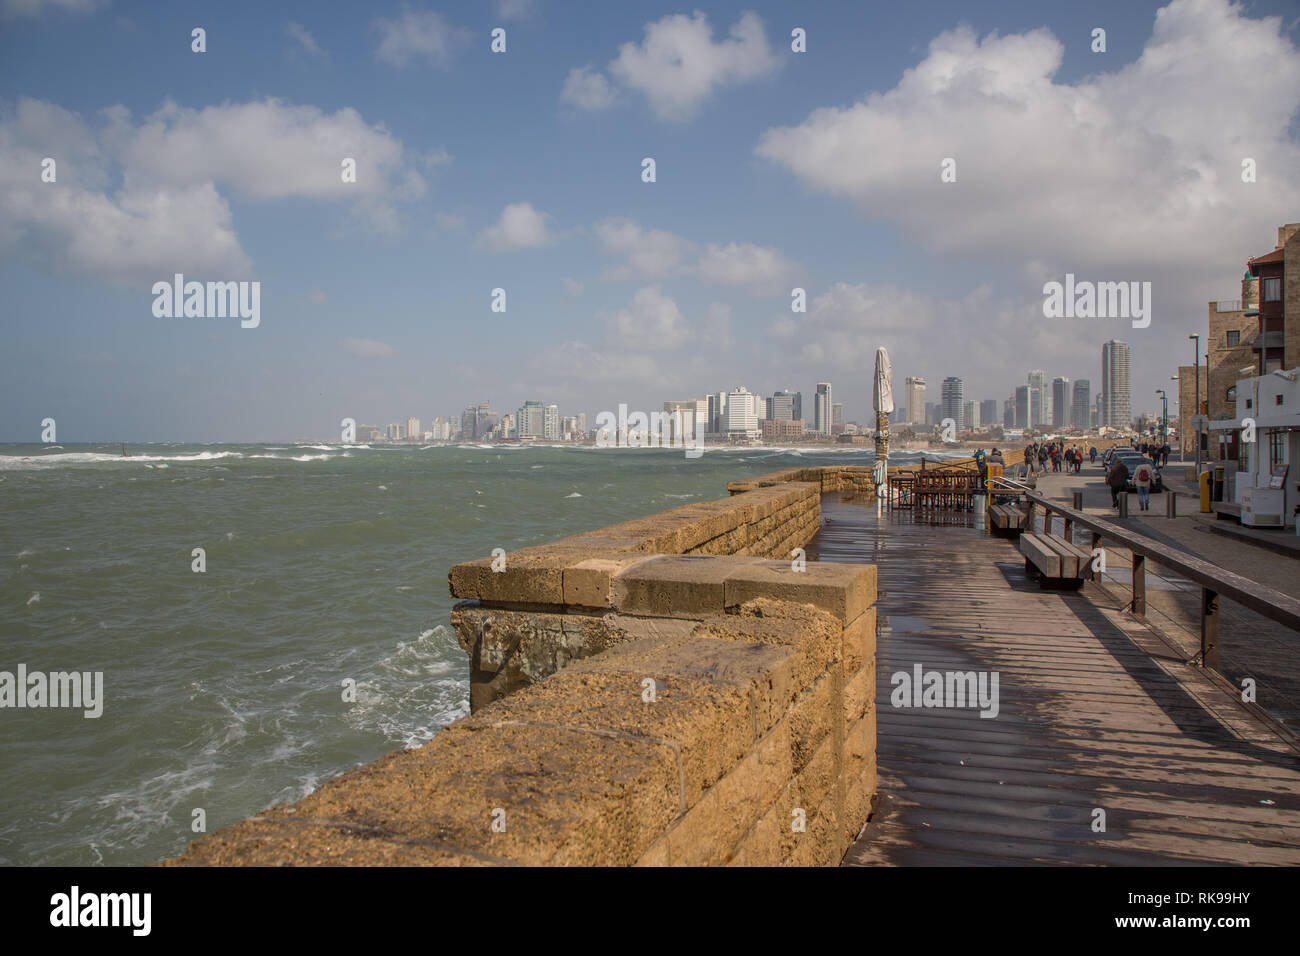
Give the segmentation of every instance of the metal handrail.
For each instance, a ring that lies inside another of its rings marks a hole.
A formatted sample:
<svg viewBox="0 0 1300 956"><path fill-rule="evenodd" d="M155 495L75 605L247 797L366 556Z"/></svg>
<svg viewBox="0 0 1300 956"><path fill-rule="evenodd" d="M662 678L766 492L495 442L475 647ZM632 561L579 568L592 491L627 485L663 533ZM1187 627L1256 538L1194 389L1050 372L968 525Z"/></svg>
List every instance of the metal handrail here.
<svg viewBox="0 0 1300 956"><path fill-rule="evenodd" d="M1162 566L1200 585L1202 589L1201 614L1201 664L1206 667L1218 669L1218 600L1224 597L1292 630L1300 631L1300 600L1283 592L1223 569L1203 559L1180 552L1156 540L1104 519L1049 500L1036 491L1025 491L1030 504L1028 526L1032 531L1034 506L1041 506L1045 513L1045 530L1050 531L1052 515L1059 514L1065 519L1067 529L1075 525L1087 528L1093 535L1093 549L1102 538L1114 542L1130 550L1133 555L1133 601L1130 607L1136 613L1145 615L1145 560L1148 556Z"/></svg>

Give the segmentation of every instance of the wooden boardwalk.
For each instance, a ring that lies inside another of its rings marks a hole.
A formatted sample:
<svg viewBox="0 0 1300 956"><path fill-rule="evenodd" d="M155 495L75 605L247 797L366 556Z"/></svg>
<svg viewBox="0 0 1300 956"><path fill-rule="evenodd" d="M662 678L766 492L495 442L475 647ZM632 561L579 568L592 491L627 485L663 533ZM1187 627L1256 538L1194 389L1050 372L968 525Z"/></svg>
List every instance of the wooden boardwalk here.
<svg viewBox="0 0 1300 956"><path fill-rule="evenodd" d="M1123 865L1300 864L1300 752L1219 682L1197 668L1092 584L1077 593L1044 591L1028 579L1015 544L973 528L971 514L927 515L895 511L877 522L874 510L825 496L822 511L829 522L807 549L809 560L875 562L879 568L878 719L879 800L872 820L844 861L849 865L1014 865L1055 863ZM926 671L999 672L999 713L987 720L974 708L894 708L891 675L919 665ZM1096 832L1097 810L1104 810L1104 832Z"/></svg>

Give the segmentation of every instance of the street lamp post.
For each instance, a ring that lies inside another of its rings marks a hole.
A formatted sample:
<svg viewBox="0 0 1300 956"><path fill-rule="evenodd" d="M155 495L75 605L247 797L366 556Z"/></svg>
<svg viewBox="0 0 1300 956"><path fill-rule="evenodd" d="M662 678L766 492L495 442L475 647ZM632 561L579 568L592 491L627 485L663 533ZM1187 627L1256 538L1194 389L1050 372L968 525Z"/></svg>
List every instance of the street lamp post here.
<svg viewBox="0 0 1300 956"><path fill-rule="evenodd" d="M1201 461L1201 438L1200 415L1199 384L1199 333L1194 333L1188 336L1194 343L1195 353L1194 357L1195 403L1194 411L1196 455L1196 474L1199 480Z"/></svg>
<svg viewBox="0 0 1300 956"><path fill-rule="evenodd" d="M1180 414L1180 425L1179 442L1180 462L1185 463L1186 459L1185 444L1185 433L1184 433ZM1178 382L1180 387L1180 403L1181 401L1181 390L1182 384L1179 376L1171 376L1170 380L1174 382Z"/></svg>
<svg viewBox="0 0 1300 956"><path fill-rule="evenodd" d="M1164 389L1157 389L1155 393L1162 397L1162 408L1161 441L1162 446L1167 444L1167 396Z"/></svg>

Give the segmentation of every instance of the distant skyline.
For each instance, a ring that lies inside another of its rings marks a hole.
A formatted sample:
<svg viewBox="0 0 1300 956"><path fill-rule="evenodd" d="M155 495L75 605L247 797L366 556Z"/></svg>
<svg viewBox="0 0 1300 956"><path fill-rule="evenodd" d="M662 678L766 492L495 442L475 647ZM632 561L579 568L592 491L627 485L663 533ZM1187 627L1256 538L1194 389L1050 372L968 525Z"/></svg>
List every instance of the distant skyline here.
<svg viewBox="0 0 1300 956"><path fill-rule="evenodd" d="M1102 343L1128 341L1133 416L1159 409L1156 393L1193 357L1188 333L1205 330L1207 301L1238 298L1245 259L1272 249L1278 225L1300 219L1300 19L1294 0L1170 0L937 2L889 7L850 3L569 4L546 0L470 3L234 2L204 9L117 0L0 0L0 441L38 441L43 418L57 419L59 441L277 441L338 433L341 419L380 424L452 414L477 401L511 412L529 399L558 404L562 415L661 405L742 384L756 394L800 390L811 420L816 382L831 382L847 422L868 419L875 348L889 349L899 397L906 375L926 378L931 401L947 376L962 378L966 400L1008 399L1031 369L1100 384ZM1151 282L1149 327L1121 319L1045 319L1043 285L1072 275L1091 282ZM260 282L260 319L156 317L152 287L179 274L197 282ZM804 289L806 312L791 311L793 289ZM492 52L494 28L505 30L505 52ZM55 160L55 182L41 181L45 158ZM645 158L654 158L655 182L642 181ZM1253 160L1255 182L1242 182L1243 160Z"/></svg>

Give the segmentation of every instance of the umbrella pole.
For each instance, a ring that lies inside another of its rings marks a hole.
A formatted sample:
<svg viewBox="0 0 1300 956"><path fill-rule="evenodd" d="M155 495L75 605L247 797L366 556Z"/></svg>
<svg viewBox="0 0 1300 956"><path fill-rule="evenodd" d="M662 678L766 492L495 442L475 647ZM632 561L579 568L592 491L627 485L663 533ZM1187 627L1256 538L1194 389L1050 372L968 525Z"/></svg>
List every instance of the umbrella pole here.
<svg viewBox="0 0 1300 956"><path fill-rule="evenodd" d="M883 506L883 500L889 493L888 484L889 432L889 413L877 411L877 426L875 436L875 464L874 469L876 481L876 492L877 516L881 517Z"/></svg>

